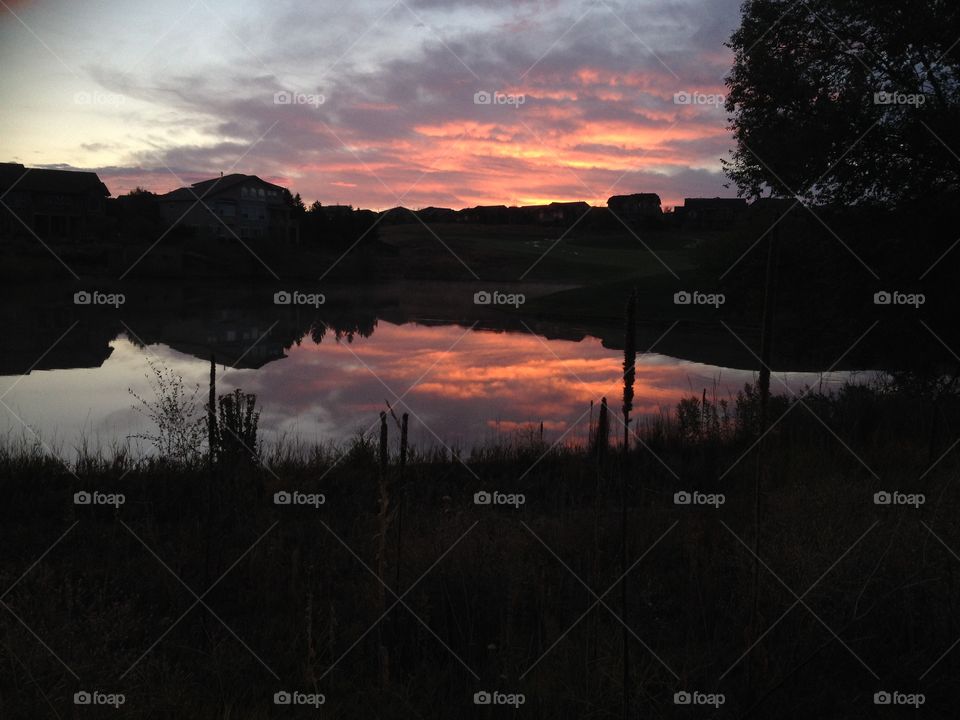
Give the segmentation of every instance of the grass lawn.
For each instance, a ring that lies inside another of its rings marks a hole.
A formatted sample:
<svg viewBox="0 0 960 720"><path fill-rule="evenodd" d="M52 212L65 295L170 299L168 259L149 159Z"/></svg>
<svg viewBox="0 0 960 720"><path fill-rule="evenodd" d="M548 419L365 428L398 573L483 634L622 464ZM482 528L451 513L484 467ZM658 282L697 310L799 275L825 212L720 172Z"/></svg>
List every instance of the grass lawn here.
<svg viewBox="0 0 960 720"><path fill-rule="evenodd" d="M472 279L471 270L482 279L572 282L586 285L632 277L669 276L669 268L678 273L690 270L693 266L689 245L691 238L678 234L670 236L667 242L663 233L632 235L627 233L599 235L575 229L565 236L565 229L526 225L488 226L453 224L432 224L428 226L416 223L381 227L381 240L399 248L406 259L408 272L419 273L430 272L435 276Z"/></svg>

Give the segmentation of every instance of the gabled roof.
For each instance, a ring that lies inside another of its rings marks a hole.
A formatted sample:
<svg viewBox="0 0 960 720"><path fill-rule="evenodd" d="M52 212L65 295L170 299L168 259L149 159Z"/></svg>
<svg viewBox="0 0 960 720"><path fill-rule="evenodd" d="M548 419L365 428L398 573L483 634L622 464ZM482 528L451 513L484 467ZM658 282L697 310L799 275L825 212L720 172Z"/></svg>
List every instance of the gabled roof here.
<svg viewBox="0 0 960 720"><path fill-rule="evenodd" d="M554 201L544 205L520 206L518 210L534 210L557 209L565 208L576 209L589 209L589 204L584 201L574 201L562 202Z"/></svg>
<svg viewBox="0 0 960 720"><path fill-rule="evenodd" d="M660 205L661 199L657 193L633 193L631 194L627 194L611 196L607 201L608 206L612 202L617 202L631 199L654 200Z"/></svg>
<svg viewBox="0 0 960 720"><path fill-rule="evenodd" d="M0 163L0 189L5 190L13 186L17 191L76 194L88 192L109 197L110 192L95 172L36 168L28 168L18 163Z"/></svg>
<svg viewBox="0 0 960 720"><path fill-rule="evenodd" d="M550 203L547 207L560 207L583 208L588 208L589 204L584 201L569 201L559 202L555 201Z"/></svg>
<svg viewBox="0 0 960 720"><path fill-rule="evenodd" d="M248 182L254 182L264 187L277 190L282 192L285 188L265 181L257 176L235 173L194 183L188 188L180 188L160 196L159 201L189 201L194 202L199 198L210 198L228 190L237 185Z"/></svg>

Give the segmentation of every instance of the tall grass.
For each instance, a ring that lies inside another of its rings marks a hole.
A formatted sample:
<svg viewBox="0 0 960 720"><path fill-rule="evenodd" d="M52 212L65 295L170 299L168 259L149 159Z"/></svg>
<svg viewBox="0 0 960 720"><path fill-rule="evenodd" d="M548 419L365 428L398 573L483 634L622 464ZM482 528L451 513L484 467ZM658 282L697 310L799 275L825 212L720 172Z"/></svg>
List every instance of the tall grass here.
<svg viewBox="0 0 960 720"><path fill-rule="evenodd" d="M128 694L128 707L143 717L285 716L270 700L278 688L319 689L331 717L434 718L473 715L472 693L485 688L524 692L529 714L547 717L619 716L623 706L622 625L602 606L571 631L592 600L571 571L601 593L621 575L621 482L618 453L609 453L604 473L589 445L547 447L535 431L455 459L443 449L409 447L361 434L345 444L315 446L285 439L263 446L258 463L239 466L233 488L255 487L256 493L207 492L215 478L204 463L179 464L86 446L71 460L54 444L8 436L0 445L0 477L7 502L0 506L0 542L9 550L0 571L3 588L12 585L74 519L78 527L3 599L91 684ZM960 427L960 402L951 394L923 395L881 381L809 393L802 408L787 396L770 398L770 484L763 489L771 523L764 536L763 559L798 594L815 581L876 519L878 526L804 599L882 678L919 677L960 632L953 612L960 600L956 560L920 524L920 519L950 546L960 548L956 483L960 454L949 451ZM634 427L626 508L631 563L676 521L677 525L636 568L620 616L682 680L678 680L632 638L627 700L634 713L669 715L673 692L684 687L710 688L748 646L744 630L754 622L753 559L731 533L750 539L754 480L749 451L758 434L756 388L748 386L725 403L703 391ZM810 614L797 607L749 653L751 675L738 666L723 681L724 717L869 717L876 682ZM38 702L37 681L65 717L76 682L20 624L8 624L0 648L0 696L10 717L32 717ZM385 678L378 663L379 633L364 634L385 610L377 582L330 532L372 567L381 551L387 568L392 564L417 585L405 600L430 631L401 606L390 617L391 672ZM949 654L925 681L928 711L950 717L950 689L960 661ZM230 631L199 606L163 637L191 600L182 587L118 521L122 520L198 594L223 575L206 601ZM401 478L403 523L381 543L380 477ZM765 631L793 601L776 579L763 572L756 606ZM728 500L720 511L675 507L671 497L678 488L723 492ZM874 507L872 493L882 489L924 492L928 502L917 511ZM120 509L74 506L72 492L94 489L123 491L129 501ZM527 495L521 510L475 506L472 493L496 488ZM271 493L284 489L326 494L322 509L274 506ZM162 635L162 639L122 682L116 679ZM283 679L278 684L230 630ZM561 564L531 537L521 520L558 554ZM433 565L473 523L478 523L447 557ZM476 682L450 652L481 676Z"/></svg>

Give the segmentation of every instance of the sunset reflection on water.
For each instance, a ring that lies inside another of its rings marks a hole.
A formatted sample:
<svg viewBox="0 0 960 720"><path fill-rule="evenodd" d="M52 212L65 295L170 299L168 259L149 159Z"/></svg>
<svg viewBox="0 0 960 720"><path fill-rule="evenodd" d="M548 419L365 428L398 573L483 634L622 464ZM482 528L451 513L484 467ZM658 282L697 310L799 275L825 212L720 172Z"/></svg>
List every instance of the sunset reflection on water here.
<svg viewBox="0 0 960 720"><path fill-rule="evenodd" d="M620 410L622 352L602 347L600 341L589 337L581 341L550 340L528 333L475 330L458 326L396 325L380 320L371 337L337 341L329 337L318 345L308 339L287 349L285 357L255 369L218 368L220 393L240 387L259 396L262 436L268 443L281 438L315 442L341 442L360 432L372 431L389 402L396 414L410 413L412 442L422 447L434 445L468 449L478 444L508 440L515 432L543 425L546 442L584 443L588 431L591 403L607 397L612 409ZM198 402L205 401L209 364L160 344L141 350L122 336L112 342L112 355L99 368L45 371L0 380L0 392L12 388L4 400L13 411L2 414L7 434L24 432L21 420L49 439L71 446L82 436L102 446L150 428L144 417L133 409L129 389L150 398L148 357L158 359L184 377L188 386L199 385ZM681 398L706 391L709 397L733 399L743 385L756 379L753 371L725 369L651 353L638 355L633 413L648 416L671 411ZM775 375L774 392L784 392L784 381L796 392L806 384L841 383L849 374L837 372L825 379L811 372Z"/></svg>

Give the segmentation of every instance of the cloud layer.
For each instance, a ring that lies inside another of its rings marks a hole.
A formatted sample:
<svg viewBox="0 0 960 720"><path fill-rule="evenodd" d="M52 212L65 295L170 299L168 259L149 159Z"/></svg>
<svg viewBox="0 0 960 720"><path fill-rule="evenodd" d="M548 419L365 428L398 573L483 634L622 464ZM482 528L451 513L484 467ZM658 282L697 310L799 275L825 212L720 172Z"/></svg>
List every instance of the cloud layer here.
<svg viewBox="0 0 960 720"><path fill-rule="evenodd" d="M2 154L32 165L60 163L99 170L115 195L139 184L158 191L228 171L255 173L288 186L308 199L378 208L531 203L579 198L601 205L610 194L658 191L668 204L694 195L729 195L718 167L731 145L726 115L716 103L731 59L722 44L738 20L736 1L654 0L645 3L457 0L362 1L343 8L288 2L220 3L198 0L165 7L107 2L95 14L56 13L58 3L15 5L0 18L0 59L21 71L3 92L12 116L0 118L7 132ZM57 121L55 140L39 132Z"/></svg>

